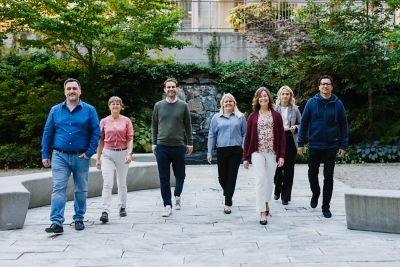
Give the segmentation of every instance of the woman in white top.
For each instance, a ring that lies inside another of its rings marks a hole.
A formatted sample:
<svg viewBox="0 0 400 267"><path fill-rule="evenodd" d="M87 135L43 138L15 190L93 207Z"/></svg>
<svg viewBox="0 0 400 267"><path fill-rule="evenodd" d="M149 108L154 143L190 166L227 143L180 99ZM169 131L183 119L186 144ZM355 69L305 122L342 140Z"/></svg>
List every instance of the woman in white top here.
<svg viewBox="0 0 400 267"><path fill-rule="evenodd" d="M283 167L277 167L274 179L275 186L274 199L277 200L281 197L282 204L287 205L291 200L291 196L294 174L294 168L297 151L297 135L301 120L301 113L295 103L294 93L289 86L283 86L278 90L276 104L276 111L281 114L286 137L286 144L285 161Z"/></svg>

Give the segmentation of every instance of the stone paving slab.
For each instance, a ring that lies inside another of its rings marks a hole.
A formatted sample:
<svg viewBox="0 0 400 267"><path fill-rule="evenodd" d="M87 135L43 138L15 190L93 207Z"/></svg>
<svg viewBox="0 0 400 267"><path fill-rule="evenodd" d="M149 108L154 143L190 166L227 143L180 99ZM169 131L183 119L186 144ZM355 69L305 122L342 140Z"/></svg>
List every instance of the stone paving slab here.
<svg viewBox="0 0 400 267"><path fill-rule="evenodd" d="M334 217L327 219L322 216L320 206L315 209L308 207L311 195L307 178L307 165L296 165L296 170L292 200L288 206L283 206L280 201L271 201L271 215L266 226L259 225L259 216L255 211L254 178L252 171L240 168L237 189L234 196L232 214L228 215L223 213L223 196L217 180L217 167L207 166L187 166L187 176L182 197L182 211L173 210L172 216L168 218L161 217L163 206L159 190L147 190L128 193L128 217L119 218L116 202L117 198L113 196L109 223L103 224L98 220L101 214L101 198L89 198L84 232L75 231L72 225L73 203L67 202L64 235L47 235L43 229L48 226L49 206L28 210L24 228L19 230L0 231L0 266L169 266L207 266L230 267L267 266L276 265L286 267L400 267L400 235L361 231L347 230L344 206L344 193L349 186L335 180L331 209Z"/></svg>

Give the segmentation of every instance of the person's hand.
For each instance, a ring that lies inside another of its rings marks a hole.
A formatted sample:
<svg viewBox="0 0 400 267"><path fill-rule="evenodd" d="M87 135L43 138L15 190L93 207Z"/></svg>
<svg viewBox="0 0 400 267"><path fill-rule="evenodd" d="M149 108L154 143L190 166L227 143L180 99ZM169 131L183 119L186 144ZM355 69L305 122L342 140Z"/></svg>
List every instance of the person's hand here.
<svg viewBox="0 0 400 267"><path fill-rule="evenodd" d="M133 155L132 154L128 154L125 159L125 162L123 163L127 164L131 163L133 160Z"/></svg>
<svg viewBox="0 0 400 267"><path fill-rule="evenodd" d="M83 152L80 156L79 154L79 158L88 159L90 158L84 153Z"/></svg>
<svg viewBox="0 0 400 267"><path fill-rule="evenodd" d="M304 147L298 147L297 152L300 156L303 156L304 154Z"/></svg>
<svg viewBox="0 0 400 267"><path fill-rule="evenodd" d="M343 149L339 149L338 151L338 155L339 157L343 157L345 154L345 150Z"/></svg>
<svg viewBox="0 0 400 267"><path fill-rule="evenodd" d="M249 161L245 160L247 161L243 161L244 168L247 169L249 168Z"/></svg>
<svg viewBox="0 0 400 267"><path fill-rule="evenodd" d="M51 163L50 164L50 159L42 159L42 163L45 168L46 168L50 167Z"/></svg>
<svg viewBox="0 0 400 267"><path fill-rule="evenodd" d="M207 156L207 160L210 165L212 162L212 156Z"/></svg>
<svg viewBox="0 0 400 267"><path fill-rule="evenodd" d="M277 165L278 167L282 167L284 164L284 158L279 158L278 161Z"/></svg>
<svg viewBox="0 0 400 267"><path fill-rule="evenodd" d="M191 155L193 151L193 146L190 146L186 148L186 151L188 155Z"/></svg>
<svg viewBox="0 0 400 267"><path fill-rule="evenodd" d="M156 146L152 146L152 152L155 157L156 155Z"/></svg>
<svg viewBox="0 0 400 267"><path fill-rule="evenodd" d="M95 165L98 170L101 170L101 159L96 159L96 161Z"/></svg>
<svg viewBox="0 0 400 267"><path fill-rule="evenodd" d="M293 133L295 133L297 129L297 127L296 126L292 126L288 129Z"/></svg>

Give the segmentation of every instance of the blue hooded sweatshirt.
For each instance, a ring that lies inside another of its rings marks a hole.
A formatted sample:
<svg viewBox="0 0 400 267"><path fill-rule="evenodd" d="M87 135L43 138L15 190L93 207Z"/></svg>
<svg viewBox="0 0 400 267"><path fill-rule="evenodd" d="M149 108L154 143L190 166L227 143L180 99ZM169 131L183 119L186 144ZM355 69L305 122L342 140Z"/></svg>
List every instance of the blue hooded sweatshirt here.
<svg viewBox="0 0 400 267"><path fill-rule="evenodd" d="M334 93L327 101L318 92L314 97L308 100L302 115L301 125L298 136L298 147L304 147L304 137L307 132L308 134L309 144L309 148L316 149L346 149L348 145L348 124L345 111L343 104Z"/></svg>

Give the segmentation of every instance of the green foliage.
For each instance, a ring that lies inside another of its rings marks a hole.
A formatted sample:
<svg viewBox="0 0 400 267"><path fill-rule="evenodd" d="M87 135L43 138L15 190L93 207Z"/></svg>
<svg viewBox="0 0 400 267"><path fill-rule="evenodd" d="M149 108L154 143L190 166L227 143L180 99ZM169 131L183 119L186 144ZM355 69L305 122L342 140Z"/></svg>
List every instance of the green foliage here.
<svg viewBox="0 0 400 267"><path fill-rule="evenodd" d="M37 168L41 166L41 154L40 143L39 139L35 139L32 143L23 145L15 143L8 144L0 146L0 169L19 168Z"/></svg>
<svg viewBox="0 0 400 267"><path fill-rule="evenodd" d="M150 124L151 124L152 108L144 108L132 115L131 120L133 121L134 129L134 151L138 153L148 152L152 152L152 135L151 128Z"/></svg>
<svg viewBox="0 0 400 267"><path fill-rule="evenodd" d="M0 21L11 21L11 25L6 32L21 33L32 32L36 38L29 34L21 34L15 35L20 46L24 48L33 47L47 49L48 51L66 54L79 62L87 72L89 81L93 83L98 66L127 58L134 58L143 60L148 57L148 50L153 49L183 47L186 43L175 40L170 36L178 29L178 23L183 15L167 0L153 0L149 1L135 0L121 0L117 1L105 0L96 1L88 0L27 1L21 0L0 0Z"/></svg>
<svg viewBox="0 0 400 267"><path fill-rule="evenodd" d="M341 164L349 164L372 163L377 162L381 163L394 162L400 162L400 143L391 144L387 144L377 141L369 143L360 145L350 146L347 149L344 157L336 157L336 163ZM305 149L306 153L302 156L297 155L296 162L299 163L308 163L308 155L307 151L309 147L306 145Z"/></svg>
<svg viewBox="0 0 400 267"><path fill-rule="evenodd" d="M360 145L355 146L356 151L364 161L369 162L378 162L382 163L387 162L396 162L400 161L400 143L389 145L391 144L384 144L376 141L371 143Z"/></svg>

